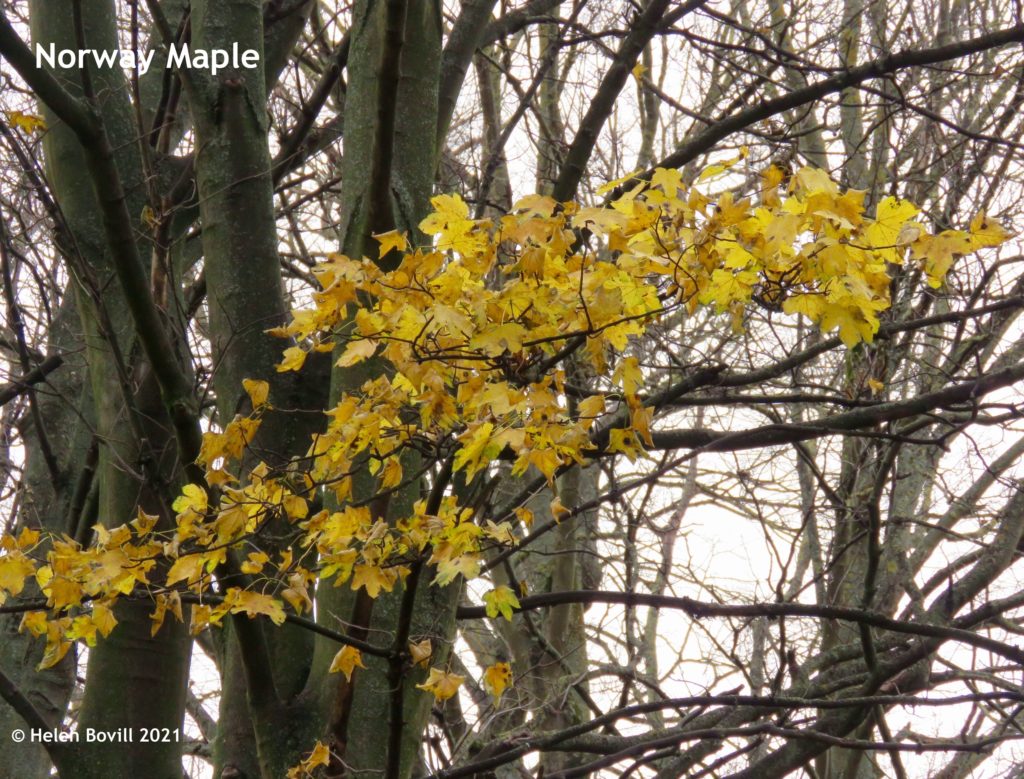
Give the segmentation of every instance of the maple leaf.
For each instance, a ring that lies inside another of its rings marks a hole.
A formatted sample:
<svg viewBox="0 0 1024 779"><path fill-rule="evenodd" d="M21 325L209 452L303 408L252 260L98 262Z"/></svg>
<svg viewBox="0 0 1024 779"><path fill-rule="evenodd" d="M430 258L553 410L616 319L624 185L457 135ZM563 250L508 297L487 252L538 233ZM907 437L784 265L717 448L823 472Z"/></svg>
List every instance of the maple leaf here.
<svg viewBox="0 0 1024 779"><path fill-rule="evenodd" d="M628 459L633 462L644 455L644 451L634 432L628 429L616 428L609 431L609 442L605 449L608 453L619 452L625 454Z"/></svg>
<svg viewBox="0 0 1024 779"><path fill-rule="evenodd" d="M433 580L436 585L445 586L452 582L457 576L461 575L468 579L476 578L480 571L480 559L478 555L473 553L450 556L438 556L436 552L429 562L437 562L437 574Z"/></svg>
<svg viewBox="0 0 1024 779"><path fill-rule="evenodd" d="M283 354L283 359L281 363L277 364L276 368L277 372L297 371L301 369L306 359L307 353L299 347L295 346L286 349Z"/></svg>
<svg viewBox="0 0 1024 779"><path fill-rule="evenodd" d="M393 230L379 234L375 234L371 236L379 242L379 253L380 257L384 257L392 251L405 252L408 248L408 241L405 233L397 230Z"/></svg>
<svg viewBox="0 0 1024 779"><path fill-rule="evenodd" d="M510 664L506 662L498 662L485 669L483 676L484 687L494 698L496 702L500 699L504 691L512 685L513 676Z"/></svg>
<svg viewBox="0 0 1024 779"><path fill-rule="evenodd" d="M62 660L73 645L73 642L64 637L67 630L55 627L55 623L50 623L50 628L47 633L47 637L43 657L36 667L37 671L45 670L56 665Z"/></svg>
<svg viewBox="0 0 1024 779"><path fill-rule="evenodd" d="M33 636L38 637L44 635L47 630L47 613L43 611L31 611L25 613L20 623L19 630L28 630Z"/></svg>
<svg viewBox="0 0 1024 779"><path fill-rule="evenodd" d="M360 651L354 647L347 645L339 650L332 661L328 671L330 673L340 672L344 674L347 681L351 681L352 675L356 667L365 669L367 668L362 661L362 655Z"/></svg>
<svg viewBox="0 0 1024 779"><path fill-rule="evenodd" d="M353 591L365 588L369 596L374 599L378 597L382 589L388 592L392 591L397 575L392 569L383 569L379 566L366 564L356 564L354 568L350 586Z"/></svg>
<svg viewBox="0 0 1024 779"><path fill-rule="evenodd" d="M25 580L35 572L35 564L23 554L18 552L0 557L0 605L6 600L8 594L17 595L23 591Z"/></svg>
<svg viewBox="0 0 1024 779"><path fill-rule="evenodd" d="M172 585L180 581L186 581L189 585L198 580L202 573L204 562L203 557L198 554L190 554L179 558L173 564L168 572L166 582L168 586Z"/></svg>
<svg viewBox="0 0 1024 779"><path fill-rule="evenodd" d="M308 757L301 761L299 765L292 767L287 774L287 779L301 779L312 776L315 769L319 767L328 765L330 761L330 753L329 748L325 744L318 740L316 744Z"/></svg>
<svg viewBox="0 0 1024 779"><path fill-rule="evenodd" d="M504 584L484 594L485 610L488 617L495 618L500 614L511 623L514 610L520 609L520 603L514 592Z"/></svg>
<svg viewBox="0 0 1024 779"><path fill-rule="evenodd" d="M559 497L557 495L550 501L549 508L555 521L556 522L560 522L567 517L571 515L571 510L564 505Z"/></svg>
<svg viewBox="0 0 1024 779"><path fill-rule="evenodd" d="M411 660L414 665L425 668L429 662L433 652L431 641L427 638L415 643L411 642L407 645Z"/></svg>
<svg viewBox="0 0 1024 779"><path fill-rule="evenodd" d="M172 509L179 514L185 514L192 513L200 516L206 512L208 505L208 500L207 495L204 489L198 485L194 484L186 484L182 489L182 493L172 504Z"/></svg>
<svg viewBox="0 0 1024 779"><path fill-rule="evenodd" d="M970 238L969 243L972 250L1000 245L1009 239L1010 235L997 220L992 219L983 211L977 214L972 220L969 227Z"/></svg>
<svg viewBox="0 0 1024 779"><path fill-rule="evenodd" d="M532 527L535 518L533 511L525 507L517 507L514 511L515 515L528 529Z"/></svg>
<svg viewBox="0 0 1024 779"><path fill-rule="evenodd" d="M268 616L274 624L279 625L286 621L286 615L280 602L270 595L232 588L225 597L225 603L230 603L230 612L235 614L240 613L245 613L251 618L261 615Z"/></svg>
<svg viewBox="0 0 1024 779"><path fill-rule="evenodd" d="M142 538L148 535L156 525L159 520L159 516L148 514L139 507L137 517L129 523L132 528L134 528L138 537Z"/></svg>
<svg viewBox="0 0 1024 779"><path fill-rule="evenodd" d="M397 486L401 483L403 475L403 469L400 461L396 457L391 457L385 463L382 469L380 479L381 488L386 490Z"/></svg>
<svg viewBox="0 0 1024 779"><path fill-rule="evenodd" d="M465 677L436 668L431 668L427 679L424 683L416 685L416 687L432 694L437 702L441 702L454 696L465 679Z"/></svg>
<svg viewBox="0 0 1024 779"><path fill-rule="evenodd" d="M182 622L183 618L180 594L176 592L170 592L165 594L161 593L155 596L156 608L149 618L153 623L151 626L151 636L156 636L163 624L168 610L174 615L178 622ZM195 619L195 612L193 612L193 619Z"/></svg>
<svg viewBox="0 0 1024 779"><path fill-rule="evenodd" d="M488 466L491 462L501 451L503 446L493 439L494 424L488 422L484 422L462 434L458 439L462 445L455 455L453 466L455 470L467 469L467 478L471 479L478 471Z"/></svg>
<svg viewBox="0 0 1024 779"><path fill-rule="evenodd" d="M16 110L6 112L7 121L13 126L21 130L27 134L31 134L38 131L41 132L46 130L47 126L45 121L42 117Z"/></svg>
<svg viewBox="0 0 1024 779"><path fill-rule="evenodd" d="M890 196L882 200L877 207L875 219L866 229L865 234L870 246L874 247L885 261L897 263L901 260L897 250L900 234L904 225L919 213L919 209L908 201Z"/></svg>
<svg viewBox="0 0 1024 779"><path fill-rule="evenodd" d="M256 409L263 407L267 402L269 394L269 383L265 381L246 378L242 380L243 387L250 398L253 408Z"/></svg>
<svg viewBox="0 0 1024 779"><path fill-rule="evenodd" d="M377 347L377 342L369 339L351 340L347 345L345 350L335 364L340 367L349 367L373 356Z"/></svg>

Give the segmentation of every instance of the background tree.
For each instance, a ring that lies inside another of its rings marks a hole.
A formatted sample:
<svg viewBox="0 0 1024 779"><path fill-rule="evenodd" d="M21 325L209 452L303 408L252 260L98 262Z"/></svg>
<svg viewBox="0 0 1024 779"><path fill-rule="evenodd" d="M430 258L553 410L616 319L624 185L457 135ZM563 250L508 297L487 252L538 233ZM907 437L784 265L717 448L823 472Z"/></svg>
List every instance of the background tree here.
<svg viewBox="0 0 1024 779"><path fill-rule="evenodd" d="M949 776L1018 771L1018 548L1023 530L1019 409L1021 276L1014 246L949 237L916 261L887 267L889 306L871 343L835 336L793 314L797 277L761 274L744 305L678 306L626 346L643 373L638 401L654 419L645 459L610 452L610 427L596 437L595 465L561 469L553 486L535 469L513 477L506 462L474 474L409 450L399 462L410 478L382 494L369 462L354 462L350 497L309 493L309 514L363 504L395 523L422 497L436 515L446 491L474 509L479 521L534 517L510 549L489 551L483 579L437 586L417 567L389 593L281 581L316 602L313 618L294 615L282 626L241 613L190 637L190 599L160 601L169 614L154 633L152 597L119 598L114 628L76 669L75 653L37 673L67 645L18 629L42 598L34 579L6 600L0 659L0 764L22 776L131 776L180 777L182 743L40 748L7 740L14 727L71 722L88 729L189 726L187 770L196 775L281 777L321 740L331 750L326 775L543 775ZM4 2L0 19L0 251L4 274L3 500L12 536L44 529L30 556L41 563L63 533L86 546L144 512L163 534L181 522L183 484L217 489L199 465L204 433L259 416L240 465L288 480L339 399L392 370L380 357L338 366L348 347L308 355L300 371L277 371L288 343L267 333L311 301L316 266L330 250L393 269L401 250L379 254L375 236L397 230L420 246L431 194L457 191L479 217L501 215L531 191L595 206L636 186L600 192L602 182L659 167L680 170L687 185L710 163L745 157L699 187L722 206L772 191L759 174L772 163L783 188L809 164L864 194L865 214L900 196L921 207L921 229L996 235L1018 223L1024 24L1000 3L681 3L372 1L94 2ZM216 567L218 593L250 584L246 554L302 555L300 532L285 509ZM65 48L158 50L146 75L103 67L37 70L27 42ZM164 51L173 41L201 49L257 49L256 70L168 70ZM610 385L581 355L584 339L570 340L546 368L564 370L570 406ZM430 666L466 677L463 694L435 698L415 687L429 677L406 652L410 640L431 640ZM488 619L480 596L503 585L521 589L513 618ZM475 679L507 660L515 683L496 702ZM330 674L342 645L362 647L364 668ZM188 684L204 674L218 677L216 712ZM727 533L746 545L749 573L719 550ZM610 261L619 250L598 232L573 236ZM272 408L263 405L243 379L266 381Z"/></svg>

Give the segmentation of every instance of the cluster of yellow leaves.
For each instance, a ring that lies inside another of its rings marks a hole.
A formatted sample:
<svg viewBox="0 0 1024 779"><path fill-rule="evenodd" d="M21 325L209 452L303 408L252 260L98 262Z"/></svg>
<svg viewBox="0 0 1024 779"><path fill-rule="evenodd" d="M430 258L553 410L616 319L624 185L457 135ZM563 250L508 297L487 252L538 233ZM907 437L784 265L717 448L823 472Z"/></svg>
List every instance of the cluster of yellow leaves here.
<svg viewBox="0 0 1024 779"><path fill-rule="evenodd" d="M153 534L156 518L142 515L127 526L97 530L96 543L85 549L69 539L50 539L43 559L32 531L0 540L0 599L19 594L34 575L49 607L26 615L24 628L47 638L47 665L58 661L73 640L90 642L114 629L113 604L117 597L147 591L154 601L153 632L169 613L182 620L182 594L191 592L194 633L232 613L286 620L285 602L299 615L312 608L310 593L318 579L364 591L372 598L395 589L417 560L433 566L437 586L478 575L488 547L515 544L518 523L529 527L533 513L520 506L512 517L483 517L451 496L416 503L409 515L387 521L353 498L354 476L371 476L380 497L421 480L408 453L415 450L450 466L466 482L480 481L501 458L516 477L534 468L552 484L560 470L593 456L598 437L607 451L637 458L652 444L653 413L643 398L644 375L629 343L669 311L710 306L741 330L752 301L780 314L803 315L850 346L871 341L889 304L890 272L901 263L916 262L932 286L939 286L957 256L1005 241L1006 232L982 213L964 231L927 232L914 205L889 196L868 216L862 192L840 190L824 172L804 167L788 178L776 167L764 171L758 196L739 200L728 190L714 199L698 186L727 172L743 157L708 167L690 187L676 170L657 170L649 181L619 180L625 192L603 207L582 207L541 196L525 197L503 218L474 220L458 195L439 195L420 229L432 238L429 246L413 247L404 233L378 235L381 254L402 253L398 267L386 272L369 260L332 255L314 271L322 289L275 334L291 339L277 370L299 370L312 351L334 351L340 367L369 363L368 381L340 398L305 455L283 470L259 463L240 472L270 402L267 382L245 380L252 409L205 435L198 461L205 469L207 485L187 484L173 506L174 528ZM272 519L293 525L299 542L275 557L248 544ZM249 583L211 596L210 586L231 551L236 550ZM562 359L572 350L576 367L600 377L600 390L588 395L571 391ZM503 585L484 595L488 616L510 619L520 601ZM434 668L421 687L442 700L456 693L462 677ZM486 671L484 684L499 699L512 674L499 663ZM363 662L358 650L345 647L331 667L349 677ZM328 489L337 508L311 512L310 501ZM416 664L428 664L431 648L414 645L409 650ZM573 512L556 497L550 511L560 521Z"/></svg>
<svg viewBox="0 0 1024 779"><path fill-rule="evenodd" d="M27 611L20 627L37 637L45 637L46 645L40 668L52 667L62 659L75 641L80 640L93 647L99 636L106 637L118 623L111 608L118 598L150 585L149 576L164 553L165 546L150 534L157 519L141 512L131 523L111 529L96 525L96 542L86 549L69 537L51 538L44 546L40 533L26 528L16 537L6 534L0 541L0 604L10 595L19 595L31 577L44 599L47 610Z"/></svg>

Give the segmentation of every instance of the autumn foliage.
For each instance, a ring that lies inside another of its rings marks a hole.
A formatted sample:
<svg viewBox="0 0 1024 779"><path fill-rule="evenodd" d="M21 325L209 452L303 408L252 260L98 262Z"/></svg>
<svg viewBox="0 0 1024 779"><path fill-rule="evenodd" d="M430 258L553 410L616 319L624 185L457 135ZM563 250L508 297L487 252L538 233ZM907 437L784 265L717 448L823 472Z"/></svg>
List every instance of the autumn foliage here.
<svg viewBox="0 0 1024 779"><path fill-rule="evenodd" d="M936 288L958 256L1005 241L1001 226L979 213L966 229L931 233L912 203L888 196L871 215L864 213L864 192L840 190L824 172L806 167L790 175L773 166L761 174L758 200L737 200L727 188L733 161L711 166L688 186L676 170L658 169L648 181L630 177L607 185L608 204L588 207L536 195L522 199L502 218L474 220L458 195L439 195L420 229L433 240L421 247L397 231L377 236L381 257L401 260L389 264L331 254L315 271L322 290L276 334L287 340L278 371L300 371L310 352L332 351L342 367L378 360L375 376L327 410L327 426L286 469L261 463L249 446L273 403L266 381L245 381L252 407L220 429L206 432L199 460L206 482L185 484L173 506L178 521L173 532L157 532L157 518L141 512L121 525L103 516L90 546L25 529L0 541L0 601L20 593L33 576L47 601L28 606L21 628L47 641L41 668L56 664L76 640L92 646L115 627L114 605L120 598L151 599L154 635L166 619L184 619L188 604L193 634L236 613L283 623L312 611L311 593L318 583L364 591L372 599L399 586L414 566L425 566L435 585L478 576L496 552L515 547L530 529L534 516L522 504L501 515L482 513L444 478L407 515L388 521L378 502L424 477L421 462L445 462L446 473L466 484L493 476L498 460L514 478L535 469L554 490L553 517L566 522L575 512L558 499L555 477L572 464L619 454L634 460L656 446L654 415L642 365L630 346L654 323L676 312L711 306L740 333L751 305L767 308L780 317L804 317L852 349L873 339L890 306L890 269L913 262ZM273 555L248 542L273 520L293 526L297 543ZM463 677L435 665L420 688L441 700L456 695ZM519 604L517 593L503 584L482 595L489 616L510 619ZM483 684L497 702L513 680L509 663L499 662L484 671ZM350 677L364 667L359 647L344 642L330 669ZM369 472L378 483L374 503L353 501L353 476ZM430 642L409 641L411 663L430 667ZM572 379L577 370L594 377L583 392ZM323 748L313 751L306 767L326 759ZM227 571L239 586L218 583Z"/></svg>

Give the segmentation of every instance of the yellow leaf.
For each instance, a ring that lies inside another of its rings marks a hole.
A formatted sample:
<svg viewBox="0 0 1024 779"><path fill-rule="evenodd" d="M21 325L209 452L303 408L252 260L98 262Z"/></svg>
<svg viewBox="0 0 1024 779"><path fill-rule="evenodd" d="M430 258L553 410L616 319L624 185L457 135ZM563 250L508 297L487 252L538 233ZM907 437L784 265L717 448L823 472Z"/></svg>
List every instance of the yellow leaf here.
<svg viewBox="0 0 1024 779"><path fill-rule="evenodd" d="M347 345L345 350L335 364L340 367L348 367L356 364L368 358L372 357L377 347L377 342L369 339L351 340Z"/></svg>
<svg viewBox="0 0 1024 779"><path fill-rule="evenodd" d="M106 604L99 602L93 603L92 617L92 621L98 631L103 637L107 637L116 625L118 621L114 616L111 608Z"/></svg>
<svg viewBox="0 0 1024 779"><path fill-rule="evenodd" d="M873 378L869 378L867 383L871 391L871 395L875 395L879 394L884 390L885 384L881 381Z"/></svg>
<svg viewBox="0 0 1024 779"><path fill-rule="evenodd" d="M461 446L454 456L454 470L460 470L467 467L467 478L472 478L476 472L488 466L491 462L502 450L502 445L494 441L493 431L495 426L488 421L466 431L459 439Z"/></svg>
<svg viewBox="0 0 1024 779"><path fill-rule="evenodd" d="M350 586L354 592L364 587L371 598L377 598L382 589L388 592L392 591L397 575L393 569L383 569L379 566L366 564L356 564L354 568Z"/></svg>
<svg viewBox="0 0 1024 779"><path fill-rule="evenodd" d="M128 524L135 530L138 537L143 538L151 532L159 520L159 516L147 514L140 507L137 513L137 517Z"/></svg>
<svg viewBox="0 0 1024 779"><path fill-rule="evenodd" d="M393 230L388 232L372 235L379 242L379 256L384 257L393 250L404 252L408 250L408 243L405 233L401 233L397 230Z"/></svg>
<svg viewBox="0 0 1024 779"><path fill-rule="evenodd" d="M476 578L480 571L480 559L477 554L470 553L441 559L432 556L431 561L438 562L437 568L438 572L432 582L444 587L452 582L457 576L461 575L468 579Z"/></svg>
<svg viewBox="0 0 1024 779"><path fill-rule="evenodd" d="M465 679L465 677L447 672L437 668L431 668L427 680L416 687L432 694L436 701L444 701L454 696Z"/></svg>
<svg viewBox="0 0 1024 779"><path fill-rule="evenodd" d="M151 229L158 227L159 222L152 207L147 204L143 208L140 217L140 221L145 225Z"/></svg>
<svg viewBox="0 0 1024 779"><path fill-rule="evenodd" d="M25 580L35 572L35 567L32 561L19 551L0 557L0 604L5 601L8 593L12 595L17 595L23 590Z"/></svg>
<svg viewBox="0 0 1024 779"><path fill-rule="evenodd" d="M40 532L34 529L27 527L23 527L16 540L16 544L19 549L24 550L35 546L38 542L41 536Z"/></svg>
<svg viewBox="0 0 1024 779"><path fill-rule="evenodd" d="M41 132L46 130L47 126L45 121L42 117L20 111L8 111L6 114L7 119L10 124L28 134L38 131Z"/></svg>
<svg viewBox="0 0 1024 779"><path fill-rule="evenodd" d="M260 573L269 560L269 555L262 551L250 552L247 560L241 563L241 571L246 574L255 574Z"/></svg>
<svg viewBox="0 0 1024 779"><path fill-rule="evenodd" d="M46 612L40 611L34 611L26 613L23 617L18 630L27 630L35 637L39 637L43 635L47 632L47 617Z"/></svg>
<svg viewBox="0 0 1024 779"><path fill-rule="evenodd" d="M281 597L291 605L298 615L302 615L306 609L312 611L313 604L308 592L304 586L302 587L292 587L286 588L280 591Z"/></svg>
<svg viewBox="0 0 1024 779"><path fill-rule="evenodd" d="M202 556L198 554L188 554L176 560L168 572L166 583L169 586L181 581L185 581L189 584L193 583L201 576L203 568L204 561Z"/></svg>
<svg viewBox="0 0 1024 779"><path fill-rule="evenodd" d="M514 592L508 587L504 585L500 586L484 594L483 599L486 604L485 608L487 616L495 619L500 613L506 620L511 622L514 609L520 608L520 603Z"/></svg>
<svg viewBox="0 0 1024 779"><path fill-rule="evenodd" d="M410 657L414 665L425 668L427 666L432 655L432 645L429 638L415 643L410 642L408 646Z"/></svg>
<svg viewBox="0 0 1024 779"><path fill-rule="evenodd" d="M525 507L519 507L514 510L516 516L528 529L532 527L534 520L534 515L533 511Z"/></svg>
<svg viewBox="0 0 1024 779"><path fill-rule="evenodd" d="M626 455L631 462L635 462L640 457L644 456L644 451L634 432L628 429L614 428L609 433L609 442L606 448L607 453L620 452Z"/></svg>
<svg viewBox="0 0 1024 779"><path fill-rule="evenodd" d="M292 494L287 494L282 499L282 506L289 518L294 521L304 519L308 514L308 502L300 496Z"/></svg>
<svg viewBox="0 0 1024 779"><path fill-rule="evenodd" d="M589 429L595 420L604 414L605 410L605 396L602 394L596 394L588 397L579 403L577 407L578 414L581 419L587 420L586 428Z"/></svg>
<svg viewBox="0 0 1024 779"><path fill-rule="evenodd" d="M319 767L328 765L330 761L330 753L329 748L325 744L318 740L314 748L308 757L303 760L300 764L290 769L287 774L287 779L302 779L305 777L312 776L315 769Z"/></svg>
<svg viewBox="0 0 1024 779"><path fill-rule="evenodd" d="M269 393L269 383L265 381L245 378L242 382L243 387L249 396L254 409L257 409L266 404Z"/></svg>
<svg viewBox="0 0 1024 779"><path fill-rule="evenodd" d="M281 625L287 620L281 602L271 596L244 590L231 589L224 603L231 602L231 613L245 613L251 618L261 615L268 616L274 624Z"/></svg>
<svg viewBox="0 0 1024 779"><path fill-rule="evenodd" d="M362 660L362 656L359 650L351 646L346 645L336 654L329 669L329 673L342 672L345 676L347 681L351 681L352 675L356 667L367 669Z"/></svg>
<svg viewBox="0 0 1024 779"><path fill-rule="evenodd" d="M602 196L607 194L621 185L635 179L640 170L638 169L620 178L610 181L598 188L597 194Z"/></svg>
<svg viewBox="0 0 1024 779"><path fill-rule="evenodd" d="M62 632L58 630L54 630L54 623L50 623L50 629L48 632L46 644L43 657L35 669L39 671L55 666L61 661L73 645L73 642L65 639Z"/></svg>
<svg viewBox="0 0 1024 779"><path fill-rule="evenodd" d="M563 505L559 497L555 496L550 502L550 510L555 521L560 522L571 514L570 509Z"/></svg>
<svg viewBox="0 0 1024 779"><path fill-rule="evenodd" d="M483 679L485 688L494 698L496 702L500 699L505 689L511 686L513 677L510 664L506 662L498 662L486 668L483 675Z"/></svg>
<svg viewBox="0 0 1024 779"><path fill-rule="evenodd" d="M626 357L620 361L613 374L613 381L620 385L625 395L634 395L641 386L642 378L639 365L639 360L635 357Z"/></svg>
<svg viewBox="0 0 1024 779"><path fill-rule="evenodd" d="M1005 242L1010 236L998 221L988 216L983 212L979 212L972 220L970 224L970 242L971 248L976 250L981 248L998 246Z"/></svg>
<svg viewBox="0 0 1024 779"><path fill-rule="evenodd" d="M176 513L181 514L191 511L201 515L205 513L208 505L208 501L206 493L204 489L198 485L194 484L187 484L182 489L182 495L175 499L171 507Z"/></svg>
<svg viewBox="0 0 1024 779"><path fill-rule="evenodd" d="M282 362L276 365L277 372L297 371L302 368L307 355L304 350L297 346L293 346L286 349L283 353L283 358Z"/></svg>
<svg viewBox="0 0 1024 779"><path fill-rule="evenodd" d="M401 483L403 475L403 469L400 461L394 457L390 457L385 463L380 478L381 488L386 490L395 487Z"/></svg>

